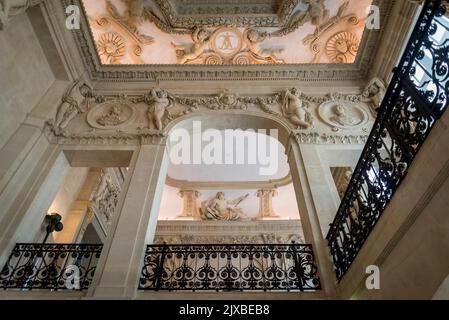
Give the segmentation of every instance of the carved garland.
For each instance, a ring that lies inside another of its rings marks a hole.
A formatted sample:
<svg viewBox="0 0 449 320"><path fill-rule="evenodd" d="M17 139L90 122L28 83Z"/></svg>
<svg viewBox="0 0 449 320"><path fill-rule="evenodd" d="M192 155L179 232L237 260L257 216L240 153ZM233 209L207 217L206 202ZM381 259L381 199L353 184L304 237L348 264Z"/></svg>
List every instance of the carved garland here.
<svg viewBox="0 0 449 320"><path fill-rule="evenodd" d="M86 99L95 101L97 105L89 109L86 119L90 126L100 130L81 134L70 133L66 130L55 126L55 121L48 121L45 131L52 142L63 144L97 144L101 145L114 144L157 144L164 143L166 135L165 126L172 121L188 114L197 112L201 109L208 109L213 111L258 109L262 112L289 122L299 143L325 143L342 144L364 143L366 135L340 135L314 132L314 116L315 110L310 110L310 103L322 105L319 109L321 120L335 131L342 129L352 129L360 126L368 121L369 117L368 113L359 107L358 103L370 101L369 95L365 93L358 95L345 95L338 93L334 93L323 96L313 96L301 93L296 88L266 96L242 96L226 91L214 96L206 96L194 97L174 95L160 89L154 89L149 93L132 98L124 96L99 96L89 91ZM136 113L133 103L145 103L148 107L148 128L138 128L136 132L126 132L123 126L134 121ZM62 112L74 113L68 107L64 99L58 111L58 117L63 117ZM74 116L84 113L83 109L77 108ZM177 113L170 109L176 106ZM70 94L76 94L77 90L72 90ZM106 133L100 131L109 130Z"/></svg>

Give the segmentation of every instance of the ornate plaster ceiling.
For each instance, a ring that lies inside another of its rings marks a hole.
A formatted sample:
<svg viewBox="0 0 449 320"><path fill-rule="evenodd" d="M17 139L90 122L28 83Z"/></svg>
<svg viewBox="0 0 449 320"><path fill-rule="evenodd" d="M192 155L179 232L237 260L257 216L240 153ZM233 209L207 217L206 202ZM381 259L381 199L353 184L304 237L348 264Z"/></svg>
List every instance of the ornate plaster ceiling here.
<svg viewBox="0 0 449 320"><path fill-rule="evenodd" d="M364 31L367 12L373 0L250 0L246 1L226 0L196 0L192 1L180 0L82 0L83 4L98 56L103 65L143 65L147 64L160 65L175 64L218 65L241 64L349 64L355 61Z"/></svg>
<svg viewBox="0 0 449 320"><path fill-rule="evenodd" d="M222 15L247 14L256 14L277 16L278 13L283 4L285 4L290 1L282 0L247 0L243 1L239 0L171 0L170 4L178 15L184 15L186 16L199 14L210 15L214 15L218 14Z"/></svg>

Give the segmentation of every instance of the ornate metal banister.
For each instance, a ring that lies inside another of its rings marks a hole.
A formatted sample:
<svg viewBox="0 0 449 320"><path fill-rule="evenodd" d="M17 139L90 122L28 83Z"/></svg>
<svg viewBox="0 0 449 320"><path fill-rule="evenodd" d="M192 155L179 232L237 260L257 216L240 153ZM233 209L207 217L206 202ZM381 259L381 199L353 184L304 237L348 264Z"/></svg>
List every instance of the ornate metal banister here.
<svg viewBox="0 0 449 320"><path fill-rule="evenodd" d="M448 7L448 0L427 0L399 65L395 70L394 75L378 113L377 118L357 166L327 236L338 279L341 280L349 268L405 176L413 160L436 122L447 108L449 99L449 18L444 15Z"/></svg>
<svg viewBox="0 0 449 320"><path fill-rule="evenodd" d="M91 244L16 244L9 258L0 275L0 287L5 290L10 289L33 290L39 289L48 290L86 290L91 284L102 249L103 245Z"/></svg>
<svg viewBox="0 0 449 320"><path fill-rule="evenodd" d="M139 288L141 290L180 290L241 291L315 291L321 289L311 245L304 244L270 245L238 244L240 245L148 245L146 252Z"/></svg>

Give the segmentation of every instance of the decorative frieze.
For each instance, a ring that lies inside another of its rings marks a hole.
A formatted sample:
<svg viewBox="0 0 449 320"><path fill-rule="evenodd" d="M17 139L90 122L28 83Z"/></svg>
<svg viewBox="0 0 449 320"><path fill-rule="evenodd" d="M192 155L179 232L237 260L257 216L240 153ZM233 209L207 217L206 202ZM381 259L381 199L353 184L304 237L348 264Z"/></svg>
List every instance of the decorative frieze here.
<svg viewBox="0 0 449 320"><path fill-rule="evenodd" d="M123 94L115 95L98 95L84 81L78 81L69 87L63 97L55 119L48 121L45 130L50 141L61 144L96 144L100 145L121 144L128 145L165 143L172 122L193 113L200 115L208 111L233 114L237 111L242 114L256 115L278 122L297 137L298 142L302 143L359 144L365 141L372 118L367 111L366 100L370 103L378 98L372 91L366 90L362 94L349 95L336 92L320 96L305 94L297 88L293 88L267 95L247 96L225 90L215 95L190 96L174 94L159 88L154 88L145 93L129 96ZM346 133L337 135L330 133L340 131Z"/></svg>
<svg viewBox="0 0 449 320"><path fill-rule="evenodd" d="M247 235L234 235L212 236L190 235L168 236L160 236L156 234L154 244L194 244L287 244L296 243L298 244L305 243L301 236L297 234L277 235L273 233L268 234L266 233L249 236Z"/></svg>
<svg viewBox="0 0 449 320"><path fill-rule="evenodd" d="M94 214L96 216L106 234L108 233L110 224L111 224L122 188L120 179L121 174L117 177L117 171L111 168L103 168L90 197L90 202L87 209L87 214L83 222L84 230L92 219Z"/></svg>
<svg viewBox="0 0 449 320"><path fill-rule="evenodd" d="M240 243L259 244L286 244L294 242L297 243L304 243L302 228L300 220L280 220L237 221L230 223L226 221L158 221L154 243L161 244L165 241L170 244L217 244L221 243L226 244Z"/></svg>
<svg viewBox="0 0 449 320"><path fill-rule="evenodd" d="M294 132L293 135L298 143L303 144L365 144L368 138L368 134L364 135L346 135L321 133L305 132Z"/></svg>

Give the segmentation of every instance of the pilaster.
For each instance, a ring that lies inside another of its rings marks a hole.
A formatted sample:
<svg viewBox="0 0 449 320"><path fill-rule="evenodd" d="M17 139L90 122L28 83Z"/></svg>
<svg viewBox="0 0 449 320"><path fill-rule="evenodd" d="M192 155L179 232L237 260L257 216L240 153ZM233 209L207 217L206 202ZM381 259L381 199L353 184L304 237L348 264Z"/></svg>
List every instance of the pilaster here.
<svg viewBox="0 0 449 320"><path fill-rule="evenodd" d="M152 243L155 233L160 202L167 170L168 162L165 145L160 144L142 145L135 154L123 192L124 202L114 228L111 228L111 233L102 253L103 257L99 264L98 272L99 282L93 293L94 298L106 298L129 299L136 297L141 265L143 261L146 244Z"/></svg>

